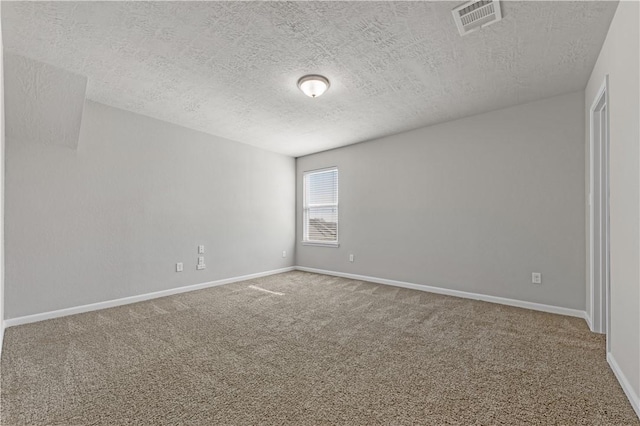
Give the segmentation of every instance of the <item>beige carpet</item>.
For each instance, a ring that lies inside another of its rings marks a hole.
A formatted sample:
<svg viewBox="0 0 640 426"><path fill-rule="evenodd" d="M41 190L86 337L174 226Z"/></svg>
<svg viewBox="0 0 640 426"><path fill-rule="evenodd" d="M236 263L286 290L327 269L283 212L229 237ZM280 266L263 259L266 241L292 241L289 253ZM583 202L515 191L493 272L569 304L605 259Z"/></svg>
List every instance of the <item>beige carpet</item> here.
<svg viewBox="0 0 640 426"><path fill-rule="evenodd" d="M174 425L327 424L518 425L523 424L636 425L640 424L606 362L603 337L589 332L584 320L298 271L160 299L7 329L1 365L1 416L4 425Z"/></svg>

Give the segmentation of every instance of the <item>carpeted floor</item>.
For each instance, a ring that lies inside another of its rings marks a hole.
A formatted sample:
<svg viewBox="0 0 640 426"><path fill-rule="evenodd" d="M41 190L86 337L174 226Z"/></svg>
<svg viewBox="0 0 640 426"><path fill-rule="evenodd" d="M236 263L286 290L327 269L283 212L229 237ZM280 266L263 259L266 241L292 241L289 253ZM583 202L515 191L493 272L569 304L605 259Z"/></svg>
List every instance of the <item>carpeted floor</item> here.
<svg viewBox="0 0 640 426"><path fill-rule="evenodd" d="M90 313L6 329L1 368L1 409L2 425L194 425L306 424L538 425L640 425L606 361L603 336L590 333L583 320L357 281L301 272L292 272Z"/></svg>

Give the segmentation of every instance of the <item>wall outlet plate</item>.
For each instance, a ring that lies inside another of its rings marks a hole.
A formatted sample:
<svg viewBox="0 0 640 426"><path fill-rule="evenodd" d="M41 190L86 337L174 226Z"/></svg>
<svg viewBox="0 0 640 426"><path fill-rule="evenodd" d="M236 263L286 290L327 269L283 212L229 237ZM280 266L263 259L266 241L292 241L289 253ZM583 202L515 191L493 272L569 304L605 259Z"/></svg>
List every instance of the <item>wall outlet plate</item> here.
<svg viewBox="0 0 640 426"><path fill-rule="evenodd" d="M176 272L182 272L183 270L183 264L184 263L180 262L176 264Z"/></svg>
<svg viewBox="0 0 640 426"><path fill-rule="evenodd" d="M198 248L198 254L203 254L205 253L205 249L204 245L199 245Z"/></svg>
<svg viewBox="0 0 640 426"><path fill-rule="evenodd" d="M286 256L286 251L282 251L282 257L285 258Z"/></svg>
<svg viewBox="0 0 640 426"><path fill-rule="evenodd" d="M200 265L204 265L204 257L199 255L197 264Z"/></svg>
<svg viewBox="0 0 640 426"><path fill-rule="evenodd" d="M349 260L350 262L354 262L354 254L349 254Z"/></svg>
<svg viewBox="0 0 640 426"><path fill-rule="evenodd" d="M533 274L532 272L532 283L535 284L541 284L542 282L542 275L543 274L534 272Z"/></svg>
<svg viewBox="0 0 640 426"><path fill-rule="evenodd" d="M202 270L206 269L206 265L202 264L198 264L197 266L196 264L196 269L198 270Z"/></svg>

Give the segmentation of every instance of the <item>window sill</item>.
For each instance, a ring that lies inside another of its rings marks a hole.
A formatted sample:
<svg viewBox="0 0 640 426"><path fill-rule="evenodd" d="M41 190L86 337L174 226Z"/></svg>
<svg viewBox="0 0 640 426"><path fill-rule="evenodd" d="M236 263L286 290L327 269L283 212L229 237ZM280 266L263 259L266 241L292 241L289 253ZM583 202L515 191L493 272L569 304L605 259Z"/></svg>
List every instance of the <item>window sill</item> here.
<svg viewBox="0 0 640 426"><path fill-rule="evenodd" d="M302 241L301 244L305 246L331 247L336 248L340 247L338 242L320 242L306 241Z"/></svg>

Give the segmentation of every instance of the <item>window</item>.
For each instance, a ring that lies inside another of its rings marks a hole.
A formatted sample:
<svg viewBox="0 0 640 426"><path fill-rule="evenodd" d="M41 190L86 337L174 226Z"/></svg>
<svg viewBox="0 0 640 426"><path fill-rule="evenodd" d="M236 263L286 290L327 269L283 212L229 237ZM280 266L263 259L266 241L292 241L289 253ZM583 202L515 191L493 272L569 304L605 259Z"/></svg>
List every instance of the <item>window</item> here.
<svg viewBox="0 0 640 426"><path fill-rule="evenodd" d="M303 243L334 246L338 246L338 171L336 167L315 171L305 172L303 179Z"/></svg>

